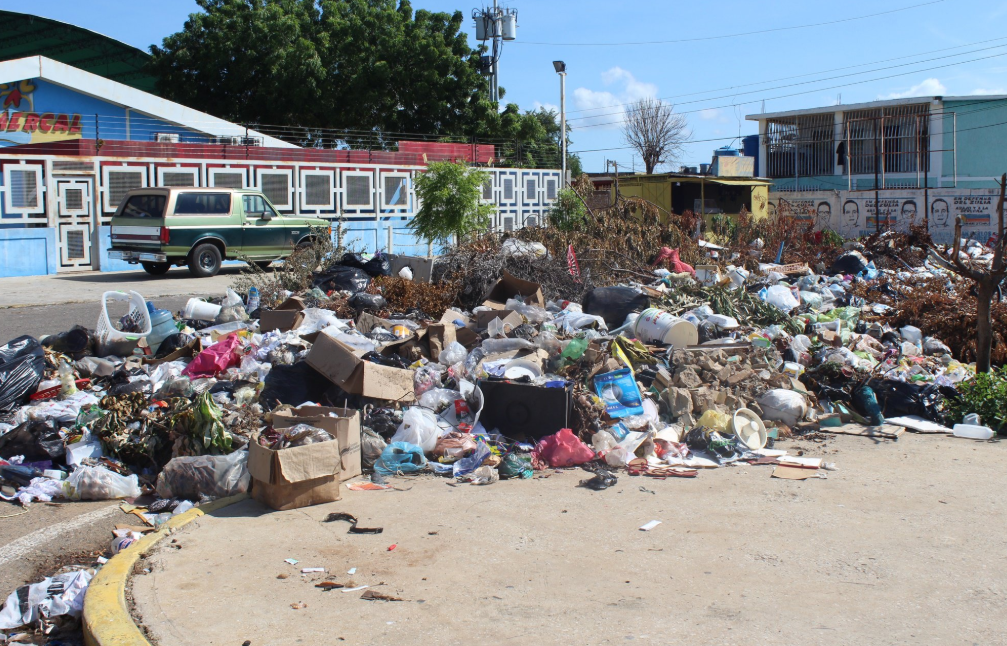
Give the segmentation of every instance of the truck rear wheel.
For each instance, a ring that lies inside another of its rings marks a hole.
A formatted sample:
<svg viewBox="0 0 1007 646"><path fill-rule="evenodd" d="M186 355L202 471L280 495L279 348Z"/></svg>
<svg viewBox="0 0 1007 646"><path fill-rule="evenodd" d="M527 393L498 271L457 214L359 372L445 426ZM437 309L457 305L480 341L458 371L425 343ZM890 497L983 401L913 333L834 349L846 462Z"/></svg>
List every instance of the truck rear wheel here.
<svg viewBox="0 0 1007 646"><path fill-rule="evenodd" d="M210 277L215 275L220 271L222 260L221 253L217 246L211 243L203 243L195 247L189 256L188 265L190 272L194 277Z"/></svg>
<svg viewBox="0 0 1007 646"><path fill-rule="evenodd" d="M142 262L141 265L145 272L151 275L156 276L162 275L168 272L171 267L171 263L167 262Z"/></svg>

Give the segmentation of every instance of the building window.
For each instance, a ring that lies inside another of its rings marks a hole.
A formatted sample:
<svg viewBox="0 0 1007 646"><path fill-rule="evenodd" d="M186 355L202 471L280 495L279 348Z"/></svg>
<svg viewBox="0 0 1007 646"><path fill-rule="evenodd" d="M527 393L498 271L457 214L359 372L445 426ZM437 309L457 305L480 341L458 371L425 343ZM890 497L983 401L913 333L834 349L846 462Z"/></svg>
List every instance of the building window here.
<svg viewBox="0 0 1007 646"><path fill-rule="evenodd" d="M833 174L835 169L835 130L833 113L826 113L769 120L767 134L768 171L771 178L820 176Z"/></svg>
<svg viewBox="0 0 1007 646"><path fill-rule="evenodd" d="M211 171L210 182L214 187L240 189L244 187L245 174L244 171Z"/></svg>
<svg viewBox="0 0 1007 646"><path fill-rule="evenodd" d="M513 178L505 178L503 182L503 200L510 201L514 199L514 182Z"/></svg>
<svg viewBox="0 0 1007 646"><path fill-rule="evenodd" d="M399 176L386 176L384 179L384 202L386 206L404 206L408 203L407 186L407 178Z"/></svg>
<svg viewBox="0 0 1007 646"><path fill-rule="evenodd" d="M488 201L493 200L493 183L492 178L488 178L483 182L482 189L482 199Z"/></svg>
<svg viewBox="0 0 1007 646"><path fill-rule="evenodd" d="M110 211L116 209L129 190L143 187L144 183L144 173L139 170L116 170L108 169L107 174L108 182L107 186L108 206Z"/></svg>
<svg viewBox="0 0 1007 646"><path fill-rule="evenodd" d="M536 199L536 181L533 179L527 179L526 182L526 196L525 196L527 200L532 200Z"/></svg>
<svg viewBox="0 0 1007 646"><path fill-rule="evenodd" d="M370 175L348 175L344 178L346 197L346 205L358 207L371 205L371 179Z"/></svg>
<svg viewBox="0 0 1007 646"><path fill-rule="evenodd" d="M546 195L547 199L551 200L555 200L557 197L557 181L553 179L549 179L546 183Z"/></svg>
<svg viewBox="0 0 1007 646"><path fill-rule="evenodd" d="M290 208L290 176L288 172L279 173L269 172L260 172L260 189L270 202L278 208Z"/></svg>
<svg viewBox="0 0 1007 646"><path fill-rule="evenodd" d="M929 172L929 104L923 103L849 112L844 115L844 133L849 142L849 162L851 174L904 173Z"/></svg>
<svg viewBox="0 0 1007 646"><path fill-rule="evenodd" d="M37 173L34 168L29 170L12 169L9 174L10 179L11 205L16 209L33 209L38 207L40 199Z"/></svg>
<svg viewBox="0 0 1007 646"><path fill-rule="evenodd" d="M332 200L332 175L310 174L304 176L305 202L305 206L318 206L331 208Z"/></svg>
<svg viewBox="0 0 1007 646"><path fill-rule="evenodd" d="M173 171L163 170L161 177L161 186L166 187L192 187L196 186L195 176L195 172L191 170Z"/></svg>

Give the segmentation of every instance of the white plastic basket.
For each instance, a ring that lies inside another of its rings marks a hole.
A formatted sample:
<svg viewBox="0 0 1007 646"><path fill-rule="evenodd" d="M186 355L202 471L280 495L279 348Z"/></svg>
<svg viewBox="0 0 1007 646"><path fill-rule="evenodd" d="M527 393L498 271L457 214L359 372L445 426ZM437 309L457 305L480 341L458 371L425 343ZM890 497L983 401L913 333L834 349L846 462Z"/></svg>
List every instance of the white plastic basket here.
<svg viewBox="0 0 1007 646"><path fill-rule="evenodd" d="M140 340L151 333L151 322L144 298L137 292L108 291L103 294L102 301L102 308L96 328L99 354L103 356L113 355L122 356L130 356ZM111 322L108 311L108 301L128 302L130 307L127 315L141 331L128 333L118 330Z"/></svg>

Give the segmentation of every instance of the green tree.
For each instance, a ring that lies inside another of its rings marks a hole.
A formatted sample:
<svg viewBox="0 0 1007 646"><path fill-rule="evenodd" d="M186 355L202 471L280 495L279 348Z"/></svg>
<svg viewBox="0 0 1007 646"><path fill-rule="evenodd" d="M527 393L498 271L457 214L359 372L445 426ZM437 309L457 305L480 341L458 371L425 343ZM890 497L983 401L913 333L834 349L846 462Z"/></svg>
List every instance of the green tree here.
<svg viewBox="0 0 1007 646"><path fill-rule="evenodd" d="M487 173L469 167L463 162L430 162L426 171L415 178L416 192L421 204L420 209L409 225L421 237L431 242L444 242L456 235L462 240L473 233L487 229L494 209L493 205L483 204L481 200L483 184L489 179Z"/></svg>
<svg viewBox="0 0 1007 646"><path fill-rule="evenodd" d="M587 210L581 198L571 189L563 189L559 193L549 212L549 223L563 231L573 231L579 229L585 222L587 218Z"/></svg>
<svg viewBox="0 0 1007 646"><path fill-rule="evenodd" d="M410 134L434 135L458 141L476 140L498 146L497 159L524 167L559 168L560 129L556 113L545 109L524 112L514 103L502 108L488 100L488 83L479 71L480 51L469 48L462 14L413 10L408 0L196 0L203 11L190 15L182 30L165 38L160 46L152 46L151 72L158 78L158 91L166 98L235 122L284 127L265 131L298 144L329 147L348 142L352 147L390 147ZM567 165L575 174L580 172L580 160L572 155Z"/></svg>

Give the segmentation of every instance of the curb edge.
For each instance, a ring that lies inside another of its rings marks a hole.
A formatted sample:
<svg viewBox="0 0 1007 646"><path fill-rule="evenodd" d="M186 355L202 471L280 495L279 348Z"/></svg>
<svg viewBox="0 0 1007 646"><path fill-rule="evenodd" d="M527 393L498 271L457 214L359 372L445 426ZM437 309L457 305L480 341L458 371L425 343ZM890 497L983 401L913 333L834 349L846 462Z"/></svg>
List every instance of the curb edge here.
<svg viewBox="0 0 1007 646"><path fill-rule="evenodd" d="M170 520L157 530L139 540L135 545L113 556L92 579L85 595L82 619L85 646L152 646L144 634L135 624L126 603L125 593L126 585L135 563L173 530L182 527L203 516L248 498L247 493L219 499L190 510Z"/></svg>

